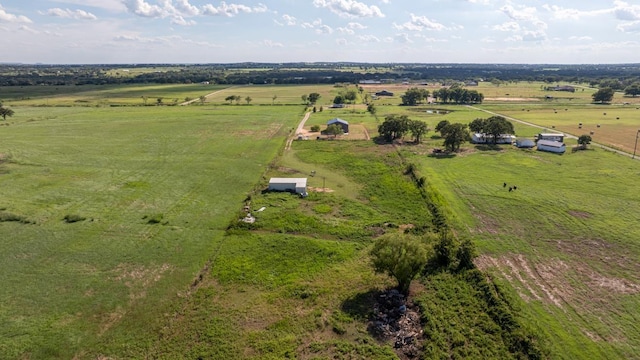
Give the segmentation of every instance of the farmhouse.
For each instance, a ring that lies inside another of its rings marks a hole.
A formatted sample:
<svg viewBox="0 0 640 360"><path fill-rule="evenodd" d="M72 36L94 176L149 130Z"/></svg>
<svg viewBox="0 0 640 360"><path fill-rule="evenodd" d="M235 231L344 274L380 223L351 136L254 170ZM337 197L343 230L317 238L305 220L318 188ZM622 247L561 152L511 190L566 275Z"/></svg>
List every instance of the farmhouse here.
<svg viewBox="0 0 640 360"><path fill-rule="evenodd" d="M472 136L471 142L475 144L480 144L493 143L493 136L489 134L479 133L473 133ZM515 140L515 136L510 134L500 134L495 144L512 144Z"/></svg>
<svg viewBox="0 0 640 360"><path fill-rule="evenodd" d="M563 153L566 151L566 147L564 143L556 141L544 140L539 140L537 143L537 150L540 151L544 151L556 153Z"/></svg>
<svg viewBox="0 0 640 360"><path fill-rule="evenodd" d="M562 91L571 92L575 92L575 88L573 86L565 85L563 86L557 86L554 88L551 89L554 91Z"/></svg>
<svg viewBox="0 0 640 360"><path fill-rule="evenodd" d="M375 95L378 96L392 96L395 94L392 92L390 92L386 90L381 90L383 91L376 92Z"/></svg>
<svg viewBox="0 0 640 360"><path fill-rule="evenodd" d="M340 125L342 128L344 134L348 134L349 132L349 123L346 121L342 119L338 118L333 118L335 119L332 119L327 122L327 126L334 124Z"/></svg>
<svg viewBox="0 0 640 360"><path fill-rule="evenodd" d="M535 142L533 140L529 139L517 139L516 142L516 147L521 148L532 148L536 146Z"/></svg>
<svg viewBox="0 0 640 360"><path fill-rule="evenodd" d="M268 190L271 191L285 191L292 192L300 194L306 194L307 190L307 178L270 178Z"/></svg>
<svg viewBox="0 0 640 360"><path fill-rule="evenodd" d="M563 142L564 138L565 135L560 133L541 133L537 135L537 140L546 140L559 142Z"/></svg>

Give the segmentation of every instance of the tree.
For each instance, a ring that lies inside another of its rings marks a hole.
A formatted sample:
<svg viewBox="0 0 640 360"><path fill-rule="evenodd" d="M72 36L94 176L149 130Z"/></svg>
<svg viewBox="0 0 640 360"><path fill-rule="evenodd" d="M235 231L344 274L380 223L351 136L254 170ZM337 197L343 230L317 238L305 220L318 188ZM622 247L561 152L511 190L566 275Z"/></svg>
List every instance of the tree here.
<svg viewBox="0 0 640 360"><path fill-rule="evenodd" d="M277 95L274 94L272 98L272 105L274 105L276 98L277 100Z"/></svg>
<svg viewBox="0 0 640 360"><path fill-rule="evenodd" d="M163 99L164 98L160 97L155 101L157 101L157 105L162 105Z"/></svg>
<svg viewBox="0 0 640 360"><path fill-rule="evenodd" d="M252 100L253 99L249 96L248 95L245 99L245 100L247 104L248 106Z"/></svg>
<svg viewBox="0 0 640 360"><path fill-rule="evenodd" d="M317 93L313 92L315 93L310 93L308 96L308 101L312 104L314 104L320 99L321 95Z"/></svg>
<svg viewBox="0 0 640 360"><path fill-rule="evenodd" d="M614 91L613 89L609 87L604 87L606 88L602 88L595 92L592 96L594 102L606 103L611 102L614 96Z"/></svg>
<svg viewBox="0 0 640 360"><path fill-rule="evenodd" d="M343 104L344 102L344 98L340 95L338 95L334 98L333 103L336 104Z"/></svg>
<svg viewBox="0 0 640 360"><path fill-rule="evenodd" d="M453 152L458 151L462 143L469 141L469 133L466 124L457 123L453 123L446 126L441 130L441 133L445 139L444 140L444 146L449 150Z"/></svg>
<svg viewBox="0 0 640 360"><path fill-rule="evenodd" d="M206 100L206 96L203 95L199 97L200 103L203 104L204 104Z"/></svg>
<svg viewBox="0 0 640 360"><path fill-rule="evenodd" d="M465 238L461 243L456 253L456 257L458 261L458 270L466 270L475 268L473 261L477 256L477 252L474 244L469 238Z"/></svg>
<svg viewBox="0 0 640 360"><path fill-rule="evenodd" d="M429 94L428 90L424 89L420 89L416 87L407 90L404 95L401 96L402 101L402 105L414 106L428 98Z"/></svg>
<svg viewBox="0 0 640 360"><path fill-rule="evenodd" d="M370 253L373 267L376 273L384 273L391 277L395 278L398 283L398 290L405 295L408 294L411 282L423 269L428 259L428 253L425 245L419 238L409 235L398 233L385 234L377 239Z"/></svg>
<svg viewBox="0 0 640 360"><path fill-rule="evenodd" d="M640 83L635 83L625 88L625 95L630 95L633 97L637 97L635 96L640 95Z"/></svg>
<svg viewBox="0 0 640 360"><path fill-rule="evenodd" d="M592 139L593 138L589 135L585 135L582 135L578 138L577 143L584 149L586 149L589 144L591 143Z"/></svg>
<svg viewBox="0 0 640 360"><path fill-rule="evenodd" d="M442 120L436 125L435 130L436 132L440 132L442 137L444 137L443 131L446 127L450 125L450 122L447 120Z"/></svg>
<svg viewBox="0 0 640 360"><path fill-rule="evenodd" d="M237 100L235 95L230 95L225 98L225 101L228 101L230 105L233 101Z"/></svg>
<svg viewBox="0 0 640 360"><path fill-rule="evenodd" d="M414 120L409 122L409 129L414 137L415 141L418 145L421 141L422 136L428 132L428 127L426 123L422 121L418 120Z"/></svg>
<svg viewBox="0 0 640 360"><path fill-rule="evenodd" d="M515 134L513 124L501 116L492 116L486 120L485 125L482 132L491 136L493 144L496 144L501 135L506 134Z"/></svg>
<svg viewBox="0 0 640 360"><path fill-rule="evenodd" d="M388 142L392 142L392 141L403 137L409 129L409 123L412 121L405 115L387 115L383 123L378 127L378 131L380 135Z"/></svg>
<svg viewBox="0 0 640 360"><path fill-rule="evenodd" d="M454 237L449 231L445 231L440 234L439 241L434 244L434 249L435 253L433 259L436 266L443 268L448 268L454 262L457 252L457 245ZM452 125L458 125L457 123Z"/></svg>
<svg viewBox="0 0 640 360"><path fill-rule="evenodd" d="M319 132L320 130L320 125L312 125L310 128L311 132Z"/></svg>
<svg viewBox="0 0 640 360"><path fill-rule="evenodd" d="M371 103L367 105L367 110L371 115L376 116L377 110L374 104L372 103Z"/></svg>
<svg viewBox="0 0 640 360"><path fill-rule="evenodd" d="M308 96L307 94L303 94L301 97L302 100L304 104L308 103Z"/></svg>
<svg viewBox="0 0 640 360"><path fill-rule="evenodd" d="M344 133L343 129L340 125L336 124L330 124L325 131L326 134L329 135L333 135L335 139L338 135L342 135Z"/></svg>
<svg viewBox="0 0 640 360"><path fill-rule="evenodd" d="M3 120L6 121L6 117L11 117L15 114L14 110L11 109L0 105L0 116L2 116Z"/></svg>
<svg viewBox="0 0 640 360"><path fill-rule="evenodd" d="M477 133L483 133L486 124L486 120L481 118L476 118L470 123L469 124L469 128L472 132Z"/></svg>
<svg viewBox="0 0 640 360"><path fill-rule="evenodd" d="M357 93L356 91L352 89L353 90L348 90L344 95L344 99L349 102L352 103L357 99Z"/></svg>

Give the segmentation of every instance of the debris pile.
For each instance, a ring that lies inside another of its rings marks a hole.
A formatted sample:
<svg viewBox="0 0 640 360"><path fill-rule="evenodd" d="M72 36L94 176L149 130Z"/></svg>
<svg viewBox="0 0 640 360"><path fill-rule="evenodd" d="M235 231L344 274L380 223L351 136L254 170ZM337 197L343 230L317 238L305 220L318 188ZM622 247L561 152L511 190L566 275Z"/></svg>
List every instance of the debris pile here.
<svg viewBox="0 0 640 360"><path fill-rule="evenodd" d="M370 328L374 335L381 339L393 342L397 353L404 359L408 359L419 358L423 333L418 307L413 302L409 301L398 291L394 289L380 295L374 306L373 318L370 324Z"/></svg>

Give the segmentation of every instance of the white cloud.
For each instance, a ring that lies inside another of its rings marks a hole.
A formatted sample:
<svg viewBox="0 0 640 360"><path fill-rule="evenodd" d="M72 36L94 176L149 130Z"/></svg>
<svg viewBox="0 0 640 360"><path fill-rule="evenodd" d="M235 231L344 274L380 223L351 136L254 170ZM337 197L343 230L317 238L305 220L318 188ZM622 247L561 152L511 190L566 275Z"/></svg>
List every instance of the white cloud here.
<svg viewBox="0 0 640 360"><path fill-rule="evenodd" d="M163 8L157 5L153 5L142 0L123 0L123 3L126 7L128 11L135 14L139 16L153 18L159 18L168 16L168 12Z"/></svg>
<svg viewBox="0 0 640 360"><path fill-rule="evenodd" d="M195 6L191 5L188 0L175 0L177 4L176 4L175 8L180 12L180 14L188 16L196 16L200 14L200 10Z"/></svg>
<svg viewBox="0 0 640 360"><path fill-rule="evenodd" d="M68 4L83 6L88 7L93 7L102 9L114 12L119 12L127 10L122 0L51 0L52 2Z"/></svg>
<svg viewBox="0 0 640 360"><path fill-rule="evenodd" d="M184 26L192 26L197 24L196 21L192 20L187 20L183 17L178 15L179 16L175 16L172 18L170 23L175 25Z"/></svg>
<svg viewBox="0 0 640 360"><path fill-rule="evenodd" d="M317 19L310 23L308 22L301 23L301 27L307 29L312 29L318 27L322 25L322 21L321 19Z"/></svg>
<svg viewBox="0 0 640 360"><path fill-rule="evenodd" d="M341 39L336 39L336 44L340 46L347 46L349 44L347 40L343 38L339 38Z"/></svg>
<svg viewBox="0 0 640 360"><path fill-rule="evenodd" d="M518 31L521 29L520 25L516 22L509 22L502 24L493 26L492 29L498 31L511 32Z"/></svg>
<svg viewBox="0 0 640 360"><path fill-rule="evenodd" d="M33 34L39 34L39 31L36 30L26 25L23 25L18 28L19 31L24 31Z"/></svg>
<svg viewBox="0 0 640 360"><path fill-rule="evenodd" d="M613 10L607 9L588 11L584 11L576 9L569 8L565 8L555 5L550 5L546 4L542 6L545 10L551 13L553 18L560 20L568 19L575 20L579 20L584 17L591 17L609 13Z"/></svg>
<svg viewBox="0 0 640 360"><path fill-rule="evenodd" d="M413 39L412 41L407 33L398 33L400 34L396 34L395 37L396 41L402 43L413 43Z"/></svg>
<svg viewBox="0 0 640 360"><path fill-rule="evenodd" d="M363 42L378 43L382 41L377 37L373 35L362 35L358 36L358 38L361 42Z"/></svg>
<svg viewBox="0 0 640 360"><path fill-rule="evenodd" d="M222 1L219 6L216 7L211 4L206 4L203 8L203 14L213 16L221 16L232 17L237 15L241 13L263 13L269 10L265 5L260 3L256 6L252 7L246 5L240 4L227 4L226 2Z"/></svg>
<svg viewBox="0 0 640 360"><path fill-rule="evenodd" d="M617 26L617 30L622 32L629 33L639 33L640 31L640 21L636 21L634 22L628 22Z"/></svg>
<svg viewBox="0 0 640 360"><path fill-rule="evenodd" d="M410 21L400 25L394 23L393 25L395 29L399 30L414 31L431 30L436 31L449 30L454 29L445 26L435 21L431 20L424 16L417 16L414 14L410 14L411 19Z"/></svg>
<svg viewBox="0 0 640 360"><path fill-rule="evenodd" d="M46 15L57 17L66 18L70 18L80 20L95 20L98 18L93 14L80 9L74 10L57 8L54 8L47 10Z"/></svg>
<svg viewBox="0 0 640 360"><path fill-rule="evenodd" d="M593 40L593 38L589 36L573 36L569 37L569 40L574 41L589 41Z"/></svg>
<svg viewBox="0 0 640 360"><path fill-rule="evenodd" d="M8 13L3 9L1 5L0 6L0 22L19 23L32 23L32 21L28 18L24 16L20 15L16 15Z"/></svg>
<svg viewBox="0 0 640 360"><path fill-rule="evenodd" d="M316 29L316 33L319 34L331 34L335 31L332 28L327 25L321 25L317 28Z"/></svg>
<svg viewBox="0 0 640 360"><path fill-rule="evenodd" d="M640 5L631 5L626 2L617 0L613 2L615 6L614 9L614 13L617 19L627 21L640 21Z"/></svg>
<svg viewBox="0 0 640 360"><path fill-rule="evenodd" d="M297 23L297 19L291 15L285 14L281 16L284 21L284 23L281 23L277 22L278 24L290 26L295 26Z"/></svg>
<svg viewBox="0 0 640 360"><path fill-rule="evenodd" d="M265 40L260 44L266 47L273 48L282 48L285 46L281 43L272 41L273 40Z"/></svg>
<svg viewBox="0 0 640 360"><path fill-rule="evenodd" d="M377 6L373 5L369 6L361 2L353 0L313 0L313 5L318 8L327 8L332 12L340 16L350 18L359 18L376 17L381 18L385 16Z"/></svg>

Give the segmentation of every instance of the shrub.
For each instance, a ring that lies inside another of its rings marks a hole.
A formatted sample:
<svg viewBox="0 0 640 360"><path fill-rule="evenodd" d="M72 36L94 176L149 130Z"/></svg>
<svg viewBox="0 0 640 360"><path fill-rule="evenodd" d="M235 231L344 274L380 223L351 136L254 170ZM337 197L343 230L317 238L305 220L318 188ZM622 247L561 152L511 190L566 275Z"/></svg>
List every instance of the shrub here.
<svg viewBox="0 0 640 360"><path fill-rule="evenodd" d="M63 220L67 223L73 223L82 221L86 220L86 218L76 214L66 214Z"/></svg>
<svg viewBox="0 0 640 360"><path fill-rule="evenodd" d="M320 125L314 125L312 126L311 127L311 131L314 132L319 132L321 128Z"/></svg>

